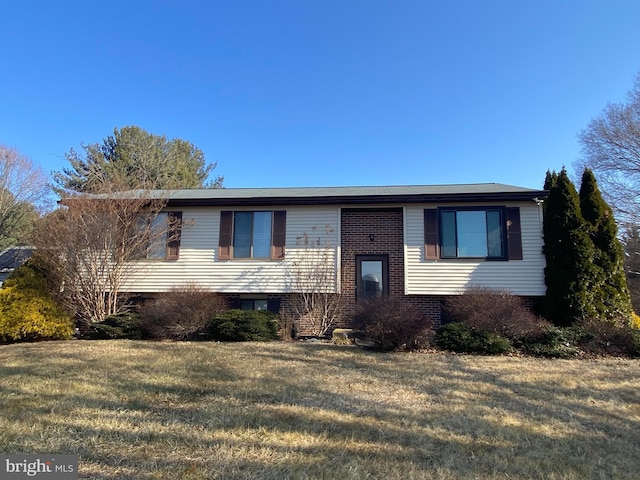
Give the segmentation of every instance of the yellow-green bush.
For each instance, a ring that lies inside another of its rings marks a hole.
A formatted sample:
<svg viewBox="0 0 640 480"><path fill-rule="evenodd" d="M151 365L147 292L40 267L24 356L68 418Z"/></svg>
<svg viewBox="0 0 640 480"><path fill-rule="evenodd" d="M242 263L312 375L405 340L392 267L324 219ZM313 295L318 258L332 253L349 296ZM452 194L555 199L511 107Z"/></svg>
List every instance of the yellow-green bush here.
<svg viewBox="0 0 640 480"><path fill-rule="evenodd" d="M631 317L631 326L637 329L640 329L640 315L639 315L634 312Z"/></svg>
<svg viewBox="0 0 640 480"><path fill-rule="evenodd" d="M5 342L30 341L69 338L73 332L73 323L70 317L61 309L57 306L48 293L44 273L33 261L29 261L14 272L6 281L0 291L0 341Z"/></svg>

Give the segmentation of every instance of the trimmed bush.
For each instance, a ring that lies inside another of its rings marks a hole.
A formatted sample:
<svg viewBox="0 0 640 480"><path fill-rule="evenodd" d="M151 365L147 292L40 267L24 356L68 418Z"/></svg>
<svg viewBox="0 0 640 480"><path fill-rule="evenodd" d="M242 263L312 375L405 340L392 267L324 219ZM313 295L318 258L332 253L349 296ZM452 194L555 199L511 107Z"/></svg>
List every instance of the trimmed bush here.
<svg viewBox="0 0 640 480"><path fill-rule="evenodd" d="M578 356L580 352L578 344L587 340L590 334L578 326L564 328L554 327L549 328L538 336L527 339L523 345L523 350L528 353L538 356L556 358L572 358Z"/></svg>
<svg viewBox="0 0 640 480"><path fill-rule="evenodd" d="M510 351L512 347L508 339L496 334L484 331L478 331L466 324L461 322L454 322L442 326L436 331L435 338L435 342L438 347L442 349L460 353L473 353L489 355L497 355L506 353Z"/></svg>
<svg viewBox="0 0 640 480"><path fill-rule="evenodd" d="M268 311L258 310L244 310L234 309L218 313L211 321L209 325L209 332L212 339L220 341L268 341L277 339L278 321L277 314Z"/></svg>
<svg viewBox="0 0 640 480"><path fill-rule="evenodd" d="M74 328L72 319L55 303L48 292L45 273L33 260L29 260L23 265L15 270L5 282L0 290L0 342L10 342L67 339L73 334Z"/></svg>
<svg viewBox="0 0 640 480"><path fill-rule="evenodd" d="M156 298L147 301L141 305L139 312L143 331L150 337L155 339L174 340L200 339L206 337L208 325L211 318L228 307L224 298L195 284L185 284L187 285L174 287L168 292L161 294Z"/></svg>
<svg viewBox="0 0 640 480"><path fill-rule="evenodd" d="M480 287L472 287L459 296L449 297L445 303L445 316L453 322L463 322L475 330L495 334L515 342L531 337L539 336L552 325L548 322L539 318L523 305L521 298L514 295L507 291Z"/></svg>
<svg viewBox="0 0 640 480"><path fill-rule="evenodd" d="M441 349L456 352L468 352L472 350L471 346L474 342L473 337L473 330L466 324L459 322L454 322L443 325L436 330L436 334L434 340L435 344Z"/></svg>
<svg viewBox="0 0 640 480"><path fill-rule="evenodd" d="M366 340L373 342L376 348L383 351L399 350L404 349L413 350L425 347L432 331L432 321L417 307L401 298L382 297L359 302L354 321L355 328L363 334Z"/></svg>
<svg viewBox="0 0 640 480"><path fill-rule="evenodd" d="M142 331L140 318L135 313L123 313L106 317L103 322L97 323L91 325L88 334L91 339L142 339Z"/></svg>

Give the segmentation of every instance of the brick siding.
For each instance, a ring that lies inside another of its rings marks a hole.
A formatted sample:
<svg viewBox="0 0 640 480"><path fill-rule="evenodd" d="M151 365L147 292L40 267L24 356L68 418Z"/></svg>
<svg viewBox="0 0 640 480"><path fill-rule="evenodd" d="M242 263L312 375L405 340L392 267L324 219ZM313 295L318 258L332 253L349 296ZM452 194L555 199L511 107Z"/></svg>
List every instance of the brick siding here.
<svg viewBox="0 0 640 480"><path fill-rule="evenodd" d="M394 297L404 296L404 258L403 209L393 208L388 209L343 209L341 219L341 240L342 292L347 303L347 317L352 317L355 309L357 295L356 280L356 255L388 255L388 276L389 296Z"/></svg>

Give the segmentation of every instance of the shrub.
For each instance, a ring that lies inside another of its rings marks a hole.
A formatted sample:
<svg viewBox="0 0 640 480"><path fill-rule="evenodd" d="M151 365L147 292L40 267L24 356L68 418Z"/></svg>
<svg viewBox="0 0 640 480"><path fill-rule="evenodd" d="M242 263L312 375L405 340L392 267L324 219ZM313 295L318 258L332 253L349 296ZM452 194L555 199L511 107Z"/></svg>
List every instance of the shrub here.
<svg viewBox="0 0 640 480"><path fill-rule="evenodd" d="M428 337L433 325L431 320L417 307L399 298L382 297L359 302L354 321L355 328L361 332L367 340L374 343L376 348L383 351L406 349L411 350L424 347L424 339Z"/></svg>
<svg viewBox="0 0 640 480"><path fill-rule="evenodd" d="M29 260L23 265L15 270L12 274L4 283L0 293L0 341L7 342L61 339L69 339L74 330L72 319L55 303L49 294L46 282L46 274L33 260Z"/></svg>
<svg viewBox="0 0 640 480"><path fill-rule="evenodd" d="M511 350L511 344L508 339L494 333L476 330L464 323L460 322L454 322L442 326L436 331L435 342L439 348L460 353L474 353L496 355L506 353Z"/></svg>
<svg viewBox="0 0 640 480"><path fill-rule="evenodd" d="M272 312L260 310L242 310L234 309L218 313L211 321L209 327L209 332L212 339L222 341L267 341L277 339L278 322L277 315Z"/></svg>
<svg viewBox="0 0 640 480"><path fill-rule="evenodd" d="M633 340L634 349L632 353L632 355L636 357L640 357L640 329L635 329L635 328L631 330L631 336Z"/></svg>
<svg viewBox="0 0 640 480"><path fill-rule="evenodd" d="M142 329L140 319L135 313L125 313L108 316L105 320L99 323L92 324L89 331L89 337L93 339L142 339Z"/></svg>
<svg viewBox="0 0 640 480"><path fill-rule="evenodd" d="M536 316L527 308L523 304L521 298L503 290L497 290L481 287L472 287L459 296L449 297L445 303L445 316L453 322L462 322L478 331L492 333L516 342L529 337L539 336L550 327L550 323Z"/></svg>
<svg viewBox="0 0 640 480"><path fill-rule="evenodd" d="M153 299L149 300L142 304L139 310L142 328L151 338L176 340L195 339L201 338L206 335L208 325L211 318L227 307L226 301L219 295L202 288L196 284L192 283L181 286L177 286Z"/></svg>
<svg viewBox="0 0 640 480"><path fill-rule="evenodd" d="M598 354L621 355L628 355L635 356L640 355L640 345L637 340L639 336L636 329L623 323L616 324L610 321L591 319L585 319L580 322L580 327L586 332L578 341L579 346L584 350L590 353Z"/></svg>
<svg viewBox="0 0 640 480"><path fill-rule="evenodd" d="M290 312L285 311L281 312L278 318L278 329L280 333L280 339L284 341L293 341L298 335L299 320Z"/></svg>
<svg viewBox="0 0 640 480"><path fill-rule="evenodd" d="M557 358L572 358L578 356L580 351L577 345L590 335L585 330L578 326L561 328L552 326L540 334L534 337L530 337L523 345L523 350L537 356Z"/></svg>
<svg viewBox="0 0 640 480"><path fill-rule="evenodd" d="M434 340L436 345L440 348L446 350L465 353L472 351L473 337L473 330L466 324L459 322L454 322L443 325L437 329Z"/></svg>

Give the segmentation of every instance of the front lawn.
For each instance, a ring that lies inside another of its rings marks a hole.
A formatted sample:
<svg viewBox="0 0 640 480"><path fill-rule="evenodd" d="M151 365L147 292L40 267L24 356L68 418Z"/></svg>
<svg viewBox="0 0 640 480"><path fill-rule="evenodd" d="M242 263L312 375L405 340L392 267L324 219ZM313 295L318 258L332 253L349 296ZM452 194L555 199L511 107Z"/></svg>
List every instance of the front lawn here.
<svg viewBox="0 0 640 480"><path fill-rule="evenodd" d="M387 479L637 479L640 454L640 359L569 360L468 356L445 354L382 354L324 344L277 343L164 343L136 341L70 341L0 346L0 453L44 453L77 454L80 458L80 477L102 479L282 479L286 478Z"/></svg>

